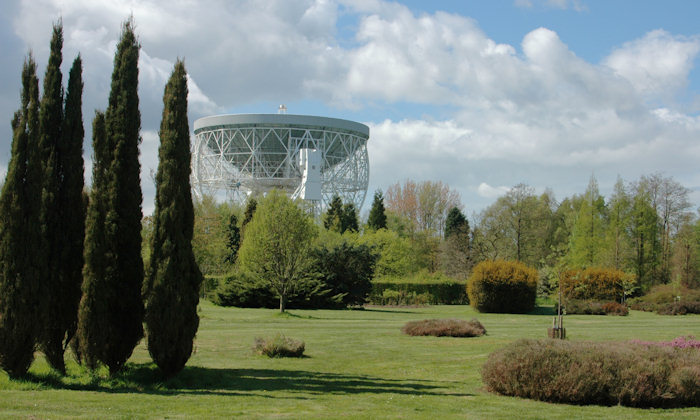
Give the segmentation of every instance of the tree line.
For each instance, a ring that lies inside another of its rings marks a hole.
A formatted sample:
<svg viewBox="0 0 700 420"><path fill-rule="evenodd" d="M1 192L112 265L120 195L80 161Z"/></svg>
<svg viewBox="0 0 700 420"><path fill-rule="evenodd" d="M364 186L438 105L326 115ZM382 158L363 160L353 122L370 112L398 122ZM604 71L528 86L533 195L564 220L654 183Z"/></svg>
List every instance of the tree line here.
<svg viewBox="0 0 700 420"><path fill-rule="evenodd" d="M82 95L82 63L79 56L74 60L64 98L61 73L63 30L61 21L53 26L50 55L40 99L35 62L30 52L22 71L21 105L12 122L13 134L11 159L0 197L0 366L13 378L25 376L38 349L42 351L52 368L65 375L64 353L69 344L79 362L93 370L105 365L112 376L121 370L144 334L145 321L150 356L167 377L180 371L190 356L198 322L196 309L202 277L191 249L194 219L189 181L190 151L187 111L187 78L184 63L178 59L164 92L164 106L160 132L159 163L156 179L156 207L150 244L149 266L144 267L142 252L142 198L139 161L140 119L138 92L138 60L140 47L131 18L123 26L114 61L107 111L96 111L93 121L93 182L89 192L84 186Z"/></svg>

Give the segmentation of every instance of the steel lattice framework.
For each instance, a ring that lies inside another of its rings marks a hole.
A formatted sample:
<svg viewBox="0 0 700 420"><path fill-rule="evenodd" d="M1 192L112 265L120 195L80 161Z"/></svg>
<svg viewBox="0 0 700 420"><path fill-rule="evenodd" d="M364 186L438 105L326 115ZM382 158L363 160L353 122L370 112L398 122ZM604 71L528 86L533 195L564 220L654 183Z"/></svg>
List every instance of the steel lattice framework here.
<svg viewBox="0 0 700 420"><path fill-rule="evenodd" d="M199 199L205 194L216 196L226 195L228 199L243 203L250 194L267 192L272 189L279 189L296 199L301 190L302 174L299 159L300 149L314 149L321 152L321 171L322 188L321 209L325 208L335 194L345 202L352 202L359 211L365 198L369 180L369 163L366 145L369 138L369 127L347 120L310 116L279 114L238 114L207 117L195 120L192 159L192 186L195 194Z"/></svg>

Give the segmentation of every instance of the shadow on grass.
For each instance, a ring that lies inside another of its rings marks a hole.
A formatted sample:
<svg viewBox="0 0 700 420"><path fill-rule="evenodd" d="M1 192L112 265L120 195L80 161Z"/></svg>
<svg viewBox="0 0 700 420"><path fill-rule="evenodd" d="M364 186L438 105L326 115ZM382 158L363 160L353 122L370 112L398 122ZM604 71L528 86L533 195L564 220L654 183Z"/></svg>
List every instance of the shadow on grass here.
<svg viewBox="0 0 700 420"><path fill-rule="evenodd" d="M557 313L556 307L548 306L537 306L534 310L526 314L529 315L556 315Z"/></svg>
<svg viewBox="0 0 700 420"><path fill-rule="evenodd" d="M299 370L253 369L220 369L188 366L176 376L168 380L164 379L157 367L152 363L146 364L130 364L120 373L114 377L108 378L83 373L82 376L68 376L64 378L53 372L42 375L30 374L24 380L52 389L82 390L115 393L140 393L164 395L186 394L259 396L267 398L281 398L304 399L308 398L301 395L289 397L265 394L266 392L283 391L295 393L320 394L359 394L363 393L378 394L429 395L447 395L443 387L433 381L421 380L398 380L362 375L350 375ZM456 396L468 396L472 394L448 394Z"/></svg>

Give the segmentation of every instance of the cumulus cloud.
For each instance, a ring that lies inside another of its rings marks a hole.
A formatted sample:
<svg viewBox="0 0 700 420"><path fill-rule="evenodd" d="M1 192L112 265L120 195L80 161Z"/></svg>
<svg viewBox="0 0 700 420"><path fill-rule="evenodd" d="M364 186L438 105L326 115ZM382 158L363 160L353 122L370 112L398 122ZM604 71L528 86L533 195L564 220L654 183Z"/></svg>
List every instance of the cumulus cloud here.
<svg viewBox="0 0 700 420"><path fill-rule="evenodd" d="M628 42L616 49L603 62L621 76L627 79L641 94L656 96L660 95L667 96L676 92L686 86L689 74L700 49L700 38L696 37L689 38L680 36L675 36L663 30L653 30L640 39Z"/></svg>
<svg viewBox="0 0 700 420"><path fill-rule="evenodd" d="M157 132L162 110L163 87L177 57L186 59L191 119L267 101L282 103L313 101L338 116L364 120L370 127L371 186L384 188L400 179L440 180L453 186L466 201L481 206L510 186L523 182L540 189L550 185L560 196L582 191L594 170L604 191L606 175L611 186L618 174L630 180L645 172L666 171L689 185L700 185L695 168L700 155L698 118L679 111L673 100L686 85L700 46L698 37L680 37L658 29L618 47L601 63L591 63L576 55L554 30L542 27L525 34L520 45L501 44L490 38L473 18L443 12L417 14L404 5L380 0L267 0L149 1L23 0L13 21L15 33L45 64L52 20L61 15L64 21L66 62L80 51L84 61L86 129L92 117L92 109L106 107L114 51L122 22L133 13L141 44L140 83L143 134L142 155L144 194L149 197L149 168L156 168ZM568 0L515 0L517 6L585 10L585 3ZM402 116L405 107L422 111ZM386 108L399 117L386 119Z"/></svg>

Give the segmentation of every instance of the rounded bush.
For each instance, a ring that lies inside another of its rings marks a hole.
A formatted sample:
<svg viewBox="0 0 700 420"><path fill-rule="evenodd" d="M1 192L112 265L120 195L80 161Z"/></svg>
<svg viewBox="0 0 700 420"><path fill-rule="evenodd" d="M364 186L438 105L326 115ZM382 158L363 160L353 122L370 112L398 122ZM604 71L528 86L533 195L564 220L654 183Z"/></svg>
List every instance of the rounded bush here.
<svg viewBox="0 0 700 420"><path fill-rule="evenodd" d="M483 261L475 266L467 284L467 291L471 305L480 312L511 313L526 313L534 310L537 285L537 271L520 262L498 260L496 261Z"/></svg>
<svg viewBox="0 0 700 420"><path fill-rule="evenodd" d="M486 332L485 328L476 318L469 321L457 319L428 319L430 320L414 321L408 322L402 329L403 333L413 336L460 337L474 337L483 336Z"/></svg>
<svg viewBox="0 0 700 420"><path fill-rule="evenodd" d="M582 270L568 270L562 274L562 292L566 298L571 299L605 301L621 301L624 295L624 282L627 276L625 273L619 270L610 268L589 268Z"/></svg>

